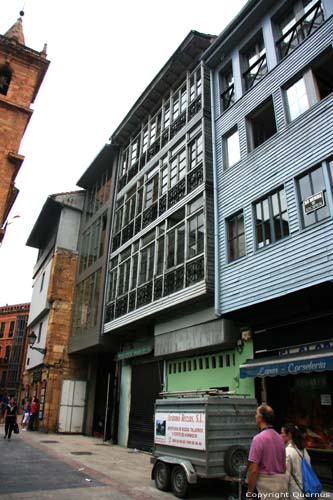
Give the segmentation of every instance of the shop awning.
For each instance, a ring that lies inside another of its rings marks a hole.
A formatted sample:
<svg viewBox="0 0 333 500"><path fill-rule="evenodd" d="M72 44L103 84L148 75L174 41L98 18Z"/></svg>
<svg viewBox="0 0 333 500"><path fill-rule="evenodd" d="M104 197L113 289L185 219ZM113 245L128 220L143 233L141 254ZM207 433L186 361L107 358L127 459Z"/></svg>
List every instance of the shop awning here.
<svg viewBox="0 0 333 500"><path fill-rule="evenodd" d="M296 375L302 373L321 372L329 370L333 370L333 352L331 351L324 350L321 352L315 351L299 354L270 358L262 358L253 360L247 360L244 364L240 365L240 378L253 377L268 377L291 375Z"/></svg>

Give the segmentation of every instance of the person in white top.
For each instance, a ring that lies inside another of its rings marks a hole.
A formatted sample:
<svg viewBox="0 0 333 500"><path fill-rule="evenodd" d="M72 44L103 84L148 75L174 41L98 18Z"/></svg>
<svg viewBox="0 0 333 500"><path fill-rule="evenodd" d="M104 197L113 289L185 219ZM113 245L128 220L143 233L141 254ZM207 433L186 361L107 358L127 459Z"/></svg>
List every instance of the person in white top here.
<svg viewBox="0 0 333 500"><path fill-rule="evenodd" d="M301 464L303 456L310 465L310 457L306 449L304 448L302 435L298 427L290 423L289 423L282 427L281 434L286 446L286 472L288 476L288 485L289 497L290 499L297 498L299 499L303 493L303 486Z"/></svg>

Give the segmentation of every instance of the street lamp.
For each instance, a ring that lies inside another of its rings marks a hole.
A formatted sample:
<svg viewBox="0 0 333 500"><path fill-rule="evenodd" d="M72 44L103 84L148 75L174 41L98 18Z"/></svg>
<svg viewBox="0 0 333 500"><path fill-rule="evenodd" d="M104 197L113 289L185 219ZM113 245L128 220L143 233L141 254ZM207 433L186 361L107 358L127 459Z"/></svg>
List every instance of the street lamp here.
<svg viewBox="0 0 333 500"><path fill-rule="evenodd" d="M28 342L30 349L36 350L42 354L45 355L46 351L46 348L43 348L33 347L37 339L37 337L34 331L32 331L28 336Z"/></svg>

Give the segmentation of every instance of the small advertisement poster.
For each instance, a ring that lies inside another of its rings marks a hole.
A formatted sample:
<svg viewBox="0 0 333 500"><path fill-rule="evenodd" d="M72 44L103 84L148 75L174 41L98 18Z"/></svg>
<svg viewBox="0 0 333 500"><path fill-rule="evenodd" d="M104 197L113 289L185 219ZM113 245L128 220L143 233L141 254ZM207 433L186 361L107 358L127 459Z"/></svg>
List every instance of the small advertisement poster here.
<svg viewBox="0 0 333 500"><path fill-rule="evenodd" d="M155 415L155 443L170 446L202 450L206 450L205 421L205 416L204 412L192 413L157 412Z"/></svg>
<svg viewBox="0 0 333 500"><path fill-rule="evenodd" d="M43 380L42 382L42 386L40 396L39 406L38 417L39 420L43 420L44 416L44 409L46 393L46 387L47 383L46 380Z"/></svg>
<svg viewBox="0 0 333 500"><path fill-rule="evenodd" d="M332 404L331 398L331 394L321 394L321 405L326 406L331 406Z"/></svg>

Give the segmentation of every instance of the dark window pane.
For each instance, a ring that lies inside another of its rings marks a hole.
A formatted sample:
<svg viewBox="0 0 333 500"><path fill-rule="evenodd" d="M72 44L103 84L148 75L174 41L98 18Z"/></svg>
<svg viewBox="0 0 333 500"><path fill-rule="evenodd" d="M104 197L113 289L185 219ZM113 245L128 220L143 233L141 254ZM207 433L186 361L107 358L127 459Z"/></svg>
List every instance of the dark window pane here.
<svg viewBox="0 0 333 500"><path fill-rule="evenodd" d="M245 255L245 245L244 222L243 215L242 213L235 216L227 221L228 241L228 255L229 261L235 260Z"/></svg>
<svg viewBox="0 0 333 500"><path fill-rule="evenodd" d="M255 205L256 225L256 229L257 247L259 248L281 239L289 234L288 216L287 212L285 192L284 189L280 189L263 199Z"/></svg>
<svg viewBox="0 0 333 500"><path fill-rule="evenodd" d="M185 234L185 227L183 226L181 226L178 230L177 253L177 265L183 263L184 261L184 254Z"/></svg>

